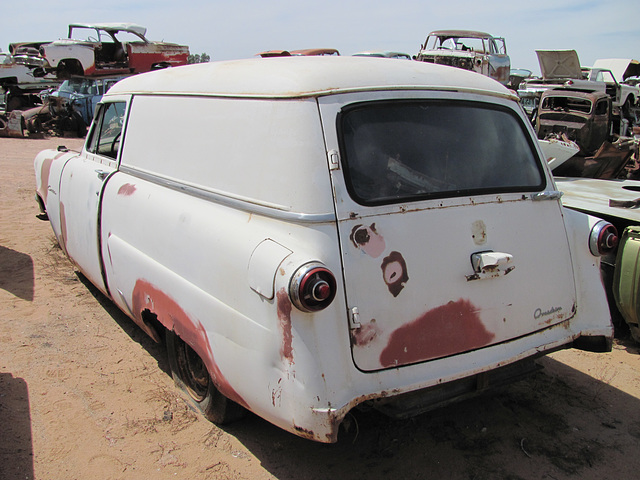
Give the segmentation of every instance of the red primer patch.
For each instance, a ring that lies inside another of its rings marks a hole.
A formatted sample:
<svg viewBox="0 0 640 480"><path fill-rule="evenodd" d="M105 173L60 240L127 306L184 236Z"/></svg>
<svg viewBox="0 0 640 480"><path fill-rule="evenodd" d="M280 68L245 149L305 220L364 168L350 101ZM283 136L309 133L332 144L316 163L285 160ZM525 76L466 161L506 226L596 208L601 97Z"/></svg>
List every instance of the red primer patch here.
<svg viewBox="0 0 640 480"><path fill-rule="evenodd" d="M282 359L288 360L289 364L293 364L292 332L291 317L292 305L285 288L281 288L277 293L277 313L279 321L279 328L282 335L282 344L280 350L280 355Z"/></svg>
<svg viewBox="0 0 640 480"><path fill-rule="evenodd" d="M65 207L63 202L60 202L59 206L60 214L60 237L61 248L66 255L69 256L66 245L67 243L67 227L66 222Z"/></svg>
<svg viewBox="0 0 640 480"><path fill-rule="evenodd" d="M132 184L126 183L121 186L118 190L117 194L119 195L128 196L133 195L133 194L136 190L136 186Z"/></svg>
<svg viewBox="0 0 640 480"><path fill-rule="evenodd" d="M51 166L54 159L48 158L43 161L41 168L41 174L39 190L40 195L46 205L48 193L48 189L50 172Z"/></svg>
<svg viewBox="0 0 640 480"><path fill-rule="evenodd" d="M203 360L216 387L224 396L247 408L248 406L241 396L234 389L223 375L215 361L207 334L201 322L192 320L175 300L144 279L137 279L132 295L132 310L135 320L143 329L147 328L142 318L142 312L146 309L156 315L161 324L170 330L175 330L182 340L192 347Z"/></svg>
<svg viewBox="0 0 640 480"><path fill-rule="evenodd" d="M380 355L380 362L383 367L390 367L404 365L446 356L479 348L490 343L496 334L488 332L480 319L477 308L467 300L461 299L435 308L427 312L417 319L400 327L391 334L387 345Z"/></svg>

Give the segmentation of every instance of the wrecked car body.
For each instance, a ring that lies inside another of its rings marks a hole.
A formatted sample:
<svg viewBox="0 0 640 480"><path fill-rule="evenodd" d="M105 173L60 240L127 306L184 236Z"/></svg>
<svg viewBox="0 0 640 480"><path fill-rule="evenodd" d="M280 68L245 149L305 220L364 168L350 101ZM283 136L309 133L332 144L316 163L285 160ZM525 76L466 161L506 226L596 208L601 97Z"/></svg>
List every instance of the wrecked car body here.
<svg viewBox="0 0 640 480"><path fill-rule="evenodd" d="M43 62L27 63L21 61L19 57L10 53L0 52L0 112L8 112L33 107L41 103L38 97L39 92L48 88L57 87L61 82L52 75L47 75L41 67Z"/></svg>
<svg viewBox="0 0 640 480"><path fill-rule="evenodd" d="M564 134L568 139L577 143L584 155L591 155L606 141L610 138L611 120L611 98L604 92L586 92L570 89L550 89L542 93L535 125L538 138L544 139L555 134Z"/></svg>
<svg viewBox="0 0 640 480"><path fill-rule="evenodd" d="M26 136L33 137L45 134L66 137L70 136L85 137L87 127L92 121L96 105L110 88L125 76L112 77L88 78L75 77L65 81L55 90L48 90L40 92L38 105L23 111L16 111L12 112L16 118L9 125L18 125L18 117L22 129L0 130L0 136Z"/></svg>
<svg viewBox="0 0 640 480"><path fill-rule="evenodd" d="M528 78L521 82L517 90L523 107L534 123L541 95L549 89L558 88L567 88L573 90L581 90L587 92L603 92L610 96L612 104L612 119L616 133L624 136L630 133L632 127L638 123L640 89L637 85L627 84L626 80L639 73L639 67L637 61L625 59L607 59L597 60L592 67L581 67L576 50L536 50L542 77L538 78Z"/></svg>
<svg viewBox="0 0 640 480"><path fill-rule="evenodd" d="M410 60L412 59L410 55L406 53L401 52L389 51L363 51L365 52L354 53L353 56L362 56L375 57L386 58L401 59Z"/></svg>
<svg viewBox="0 0 640 480"><path fill-rule="evenodd" d="M247 409L291 433L320 442L335 442L344 417L357 406L376 408L396 417L413 415L532 372L536 356L571 346L609 351L613 333L599 272L599 257L609 251L615 234L608 222L562 208L551 172L515 95L497 82L472 72L432 64L337 56L260 59L205 63L133 76L115 84L101 100L82 152L45 150L34 161L37 197L64 252L90 281L157 342L166 341L172 375L191 403L213 422L226 423ZM178 114L190 122L167 122L165 118ZM264 164L271 169L270 181L264 181Z"/></svg>
<svg viewBox="0 0 640 480"><path fill-rule="evenodd" d="M274 50L264 51L256 54L263 58L278 57L301 56L339 56L340 54L338 50L333 48L313 48L309 49L289 50Z"/></svg>
<svg viewBox="0 0 640 480"><path fill-rule="evenodd" d="M627 83L627 81L640 74L640 62L632 59L599 59L595 61L593 66L589 72L589 80L605 84L605 91L611 96L613 106L619 109L617 116L620 122L626 121L627 125L620 128L624 133L621 135L625 135L630 132L632 127L640 123L640 88L635 82Z"/></svg>
<svg viewBox="0 0 640 480"><path fill-rule="evenodd" d="M104 23L100 24L69 24L68 38L41 45L38 53L46 62L44 68L57 74L58 78L68 78L73 75L86 76L133 74L173 66L186 65L189 53L188 46L171 43L150 41L145 37L146 27L128 23Z"/></svg>
<svg viewBox="0 0 640 480"><path fill-rule="evenodd" d="M505 38L496 37L484 32L461 30L440 30L431 32L417 54L416 60L452 66L477 72L490 77L505 85L509 82L510 68L510 58L507 53Z"/></svg>
<svg viewBox="0 0 640 480"><path fill-rule="evenodd" d="M127 76L117 76L115 77L91 78L80 78L78 77L63 81L59 88L48 95L41 95L44 100L51 97L59 97L65 100L72 105L73 109L78 112L87 126L91 123L94 115L95 107L109 89L119 81Z"/></svg>

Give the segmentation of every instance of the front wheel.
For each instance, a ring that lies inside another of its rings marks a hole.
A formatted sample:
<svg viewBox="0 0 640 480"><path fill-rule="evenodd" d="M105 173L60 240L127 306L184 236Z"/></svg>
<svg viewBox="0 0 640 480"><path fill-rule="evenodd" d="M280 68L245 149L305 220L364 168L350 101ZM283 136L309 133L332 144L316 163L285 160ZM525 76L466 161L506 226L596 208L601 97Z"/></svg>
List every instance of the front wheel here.
<svg viewBox="0 0 640 480"><path fill-rule="evenodd" d="M244 408L221 394L214 384L203 361L194 350L181 339L174 331L166 333L166 342L169 363L174 381L178 387L186 393L190 402L208 419L216 424L225 424L240 419L247 412Z"/></svg>

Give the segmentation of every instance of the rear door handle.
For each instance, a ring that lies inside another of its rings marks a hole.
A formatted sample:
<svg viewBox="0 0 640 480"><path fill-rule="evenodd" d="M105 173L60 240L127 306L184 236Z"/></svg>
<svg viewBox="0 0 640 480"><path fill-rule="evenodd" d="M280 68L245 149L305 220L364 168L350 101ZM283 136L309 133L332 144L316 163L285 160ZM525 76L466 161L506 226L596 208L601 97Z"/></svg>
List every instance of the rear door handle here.
<svg viewBox="0 0 640 480"><path fill-rule="evenodd" d="M513 256L508 253L489 251L477 252L471 255L471 262L474 273L466 276L468 281L489 278L493 278L506 275L512 271L515 267L513 264Z"/></svg>

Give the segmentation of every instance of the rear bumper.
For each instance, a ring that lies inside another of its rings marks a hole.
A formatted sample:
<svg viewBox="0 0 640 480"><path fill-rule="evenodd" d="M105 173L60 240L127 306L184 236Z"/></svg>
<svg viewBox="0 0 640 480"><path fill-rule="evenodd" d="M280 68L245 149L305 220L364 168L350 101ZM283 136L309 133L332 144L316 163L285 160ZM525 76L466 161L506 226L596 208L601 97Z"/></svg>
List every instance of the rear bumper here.
<svg viewBox="0 0 640 480"><path fill-rule="evenodd" d="M409 366L372 373L359 372L353 376L353 388L346 394L351 394L351 401L341 403L339 398L329 399L331 405L344 405L339 408L312 408L307 419L299 418L297 425L308 425L309 427L284 428L298 435L321 442L329 443L337 441L340 423L351 409L359 405L370 406L394 417L405 418L438 408L450 403L472 397L523 378L536 370L535 359L558 350L575 347L595 351L610 351L614 330L606 318L602 327L579 330L580 321L575 317L545 329L517 339L462 354Z"/></svg>

